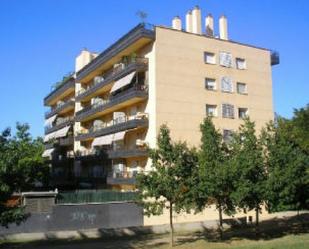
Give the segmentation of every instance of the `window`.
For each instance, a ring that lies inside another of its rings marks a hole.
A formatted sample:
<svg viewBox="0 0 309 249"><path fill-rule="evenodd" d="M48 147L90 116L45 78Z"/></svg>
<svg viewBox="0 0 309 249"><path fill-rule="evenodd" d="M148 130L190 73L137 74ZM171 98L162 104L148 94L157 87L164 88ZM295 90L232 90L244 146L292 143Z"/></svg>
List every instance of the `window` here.
<svg viewBox="0 0 309 249"><path fill-rule="evenodd" d="M208 90L216 90L216 83L215 79L207 78L205 80L205 88Z"/></svg>
<svg viewBox="0 0 309 249"><path fill-rule="evenodd" d="M204 62L208 64L216 64L215 54L213 53L208 52L204 52Z"/></svg>
<svg viewBox="0 0 309 249"><path fill-rule="evenodd" d="M232 57L231 53L224 52L220 52L220 65L226 67L230 67L228 68L232 67Z"/></svg>
<svg viewBox="0 0 309 249"><path fill-rule="evenodd" d="M236 58L236 68L240 70L242 70L246 69L246 60L241 58Z"/></svg>
<svg viewBox="0 0 309 249"><path fill-rule="evenodd" d="M206 112L207 116L213 116L213 117L217 116L217 106L215 105L208 105L207 103L206 108Z"/></svg>
<svg viewBox="0 0 309 249"><path fill-rule="evenodd" d="M225 118L229 118L233 119L234 117L234 106L230 104L222 104L222 117Z"/></svg>
<svg viewBox="0 0 309 249"><path fill-rule="evenodd" d="M227 77L222 77L221 80L221 91L224 92L233 92L233 87L231 78Z"/></svg>
<svg viewBox="0 0 309 249"><path fill-rule="evenodd" d="M237 85L237 93L242 94L246 94L247 92L247 85L244 83L242 83L238 82Z"/></svg>
<svg viewBox="0 0 309 249"><path fill-rule="evenodd" d="M231 142L232 138L233 132L232 130L224 129L223 132L223 138L224 142L228 143Z"/></svg>
<svg viewBox="0 0 309 249"><path fill-rule="evenodd" d="M240 119L247 117L248 113L248 108L238 108L238 114L239 118L242 118Z"/></svg>

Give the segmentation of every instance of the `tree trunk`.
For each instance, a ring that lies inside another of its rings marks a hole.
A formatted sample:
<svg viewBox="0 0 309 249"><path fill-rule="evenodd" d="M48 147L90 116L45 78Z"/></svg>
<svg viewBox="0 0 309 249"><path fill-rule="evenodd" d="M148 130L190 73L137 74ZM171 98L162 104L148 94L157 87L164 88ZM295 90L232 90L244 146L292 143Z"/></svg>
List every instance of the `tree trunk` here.
<svg viewBox="0 0 309 249"><path fill-rule="evenodd" d="M255 228L255 232L257 236L259 233L259 206L257 206L255 210L256 211L256 215Z"/></svg>
<svg viewBox="0 0 309 249"><path fill-rule="evenodd" d="M222 211L222 207L219 203L218 212L219 210L219 229L220 237L222 240L223 236L223 226Z"/></svg>
<svg viewBox="0 0 309 249"><path fill-rule="evenodd" d="M173 205L170 201L170 208L169 206L170 216L170 246L173 247L174 245L174 233L173 220L173 216L172 218L173 212Z"/></svg>

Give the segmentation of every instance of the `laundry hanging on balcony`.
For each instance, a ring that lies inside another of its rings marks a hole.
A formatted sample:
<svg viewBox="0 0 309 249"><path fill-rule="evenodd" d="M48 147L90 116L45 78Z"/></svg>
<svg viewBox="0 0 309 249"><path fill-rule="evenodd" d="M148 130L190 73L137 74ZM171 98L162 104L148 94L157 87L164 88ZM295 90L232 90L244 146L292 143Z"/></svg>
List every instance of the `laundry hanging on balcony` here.
<svg viewBox="0 0 309 249"><path fill-rule="evenodd" d="M67 126L57 131L54 137L55 138L65 137L67 134L70 128L70 126Z"/></svg>
<svg viewBox="0 0 309 249"><path fill-rule="evenodd" d="M55 149L53 148L49 149L48 149L43 152L42 157L51 157L53 152L54 152Z"/></svg>
<svg viewBox="0 0 309 249"><path fill-rule="evenodd" d="M106 145L110 145L112 143L113 139L113 134L109 134L111 135L108 135L97 137L93 140L92 145L92 147Z"/></svg>
<svg viewBox="0 0 309 249"><path fill-rule="evenodd" d="M116 91L125 86L130 84L136 73L137 72L133 72L115 82L113 86L112 85L111 93L112 93Z"/></svg>
<svg viewBox="0 0 309 249"><path fill-rule="evenodd" d="M57 113L56 115L54 115L51 117L45 120L45 124L44 122L45 127L52 127L53 122L54 122L57 117Z"/></svg>

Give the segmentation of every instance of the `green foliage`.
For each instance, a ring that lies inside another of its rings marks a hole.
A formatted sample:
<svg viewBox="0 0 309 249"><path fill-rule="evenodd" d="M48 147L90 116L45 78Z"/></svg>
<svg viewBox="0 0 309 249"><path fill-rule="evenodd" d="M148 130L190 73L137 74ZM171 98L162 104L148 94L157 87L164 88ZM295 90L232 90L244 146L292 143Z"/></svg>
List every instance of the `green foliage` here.
<svg viewBox="0 0 309 249"><path fill-rule="evenodd" d="M309 155L309 104L307 104L307 106L303 108L297 109L294 110L294 115L292 119L290 120L280 118L278 119L282 122L280 124L282 129L285 129L288 133L287 139L291 140L296 144L302 149L306 151Z"/></svg>
<svg viewBox="0 0 309 249"><path fill-rule="evenodd" d="M145 174L140 174L137 178L137 186L140 191L145 209L147 215L157 215L162 213L164 207L170 208L166 203L170 203L174 205L174 209L177 213L184 209L185 209L186 197L190 188L192 172L197 163L197 159L194 150L188 148L186 144L181 142L173 143L170 137L170 132L167 126L162 125L160 129L160 133L157 140L158 144L158 149L150 149L149 154L152 161L152 171ZM151 197L153 201L146 201Z"/></svg>
<svg viewBox="0 0 309 249"><path fill-rule="evenodd" d="M215 201L216 207L219 211L220 225L222 222L222 211L227 214L231 214L235 212L234 204L231 198L231 194L233 191L233 173L228 162L229 162L229 152L225 144L219 131L216 130L210 117L204 119L203 123L199 126L202 134L201 141L201 145L198 158L199 166L197 173L198 181L198 185L193 190L195 193L194 197L197 209L201 210L209 204L212 204L211 200Z"/></svg>
<svg viewBox="0 0 309 249"><path fill-rule="evenodd" d="M197 164L197 157L194 149L189 149L187 145L181 142L173 143L170 137L170 131L166 125L162 125L157 140L157 149L150 149L149 154L152 161L152 170L145 174L141 174L137 176L137 187L140 192L140 203L142 204L147 215L158 215L163 213L164 208L170 209L170 216L171 234L173 234L172 213L174 211L178 213L183 210L188 210L188 198L192 184L191 176L193 175L193 171Z"/></svg>
<svg viewBox="0 0 309 249"><path fill-rule="evenodd" d="M12 137L10 129L4 130L0 136L0 224L6 226L10 223L14 222L19 223L25 218L25 216L20 207L7 207L7 202L11 197L13 193L32 189L35 182L46 182L48 177L49 170L47 165L41 155L42 155L44 148L42 138L32 139L29 133L29 126L26 124L21 124L17 123L16 128L16 136Z"/></svg>
<svg viewBox="0 0 309 249"><path fill-rule="evenodd" d="M287 125L287 121L279 117L276 127L271 121L267 126L262 133L263 142L265 150L265 159L268 175L267 186L267 202L269 210L273 212L278 211L308 209L309 207L309 154L305 151L303 146L307 143L304 139L302 143L297 143L298 140L290 137L296 134L289 129L290 124Z"/></svg>
<svg viewBox="0 0 309 249"><path fill-rule="evenodd" d="M230 164L233 171L237 178L235 178L233 184L235 188L231 196L234 200L238 207L249 211L253 209L257 211L259 210L265 199L265 191L266 173L263 160L263 152L261 144L255 133L255 124L248 117L240 127L238 132L234 135L234 139L231 145L231 159Z"/></svg>

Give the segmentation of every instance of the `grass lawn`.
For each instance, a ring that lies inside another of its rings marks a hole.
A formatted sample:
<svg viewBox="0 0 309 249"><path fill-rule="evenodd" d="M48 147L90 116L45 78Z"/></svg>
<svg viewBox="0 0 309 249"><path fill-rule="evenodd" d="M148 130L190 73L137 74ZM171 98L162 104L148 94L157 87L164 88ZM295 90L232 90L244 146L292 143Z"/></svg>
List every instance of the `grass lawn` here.
<svg viewBox="0 0 309 249"><path fill-rule="evenodd" d="M309 233L304 235L290 235L280 238L268 240L262 240L254 241L256 240L239 239L231 240L223 242L210 242L200 239L193 242L182 243L175 246L174 248L181 249L202 249L206 248L209 249L221 249L225 248L232 249L309 249ZM169 248L169 245L154 246L156 245L148 248L155 249L153 248L164 249Z"/></svg>

